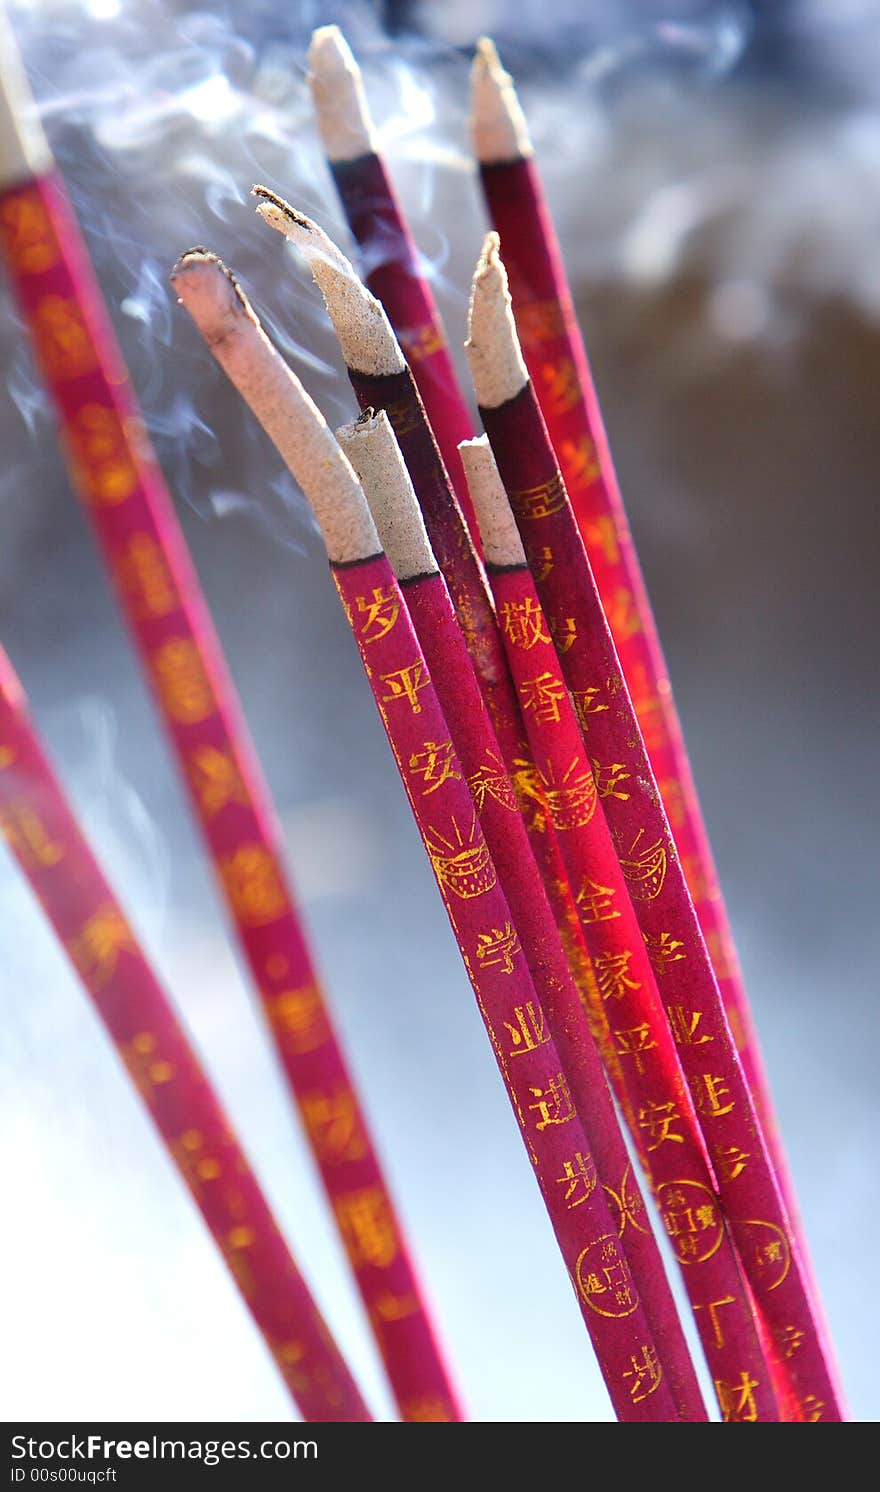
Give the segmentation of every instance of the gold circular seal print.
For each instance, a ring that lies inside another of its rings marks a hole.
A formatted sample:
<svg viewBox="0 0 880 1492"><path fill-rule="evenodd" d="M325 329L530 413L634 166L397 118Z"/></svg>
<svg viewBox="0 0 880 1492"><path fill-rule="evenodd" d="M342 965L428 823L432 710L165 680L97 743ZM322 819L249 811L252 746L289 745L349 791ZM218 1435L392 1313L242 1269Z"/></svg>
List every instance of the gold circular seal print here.
<svg viewBox="0 0 880 1492"><path fill-rule="evenodd" d="M714 1255L723 1240L724 1226L717 1199L709 1187L690 1179L660 1184L657 1189L657 1200L663 1223L677 1258L684 1266L703 1262Z"/></svg>
<svg viewBox="0 0 880 1492"><path fill-rule="evenodd" d="M619 1239L610 1233L600 1237L581 1252L576 1267L576 1285L579 1294L591 1310L604 1317L626 1317L639 1306L639 1298Z"/></svg>

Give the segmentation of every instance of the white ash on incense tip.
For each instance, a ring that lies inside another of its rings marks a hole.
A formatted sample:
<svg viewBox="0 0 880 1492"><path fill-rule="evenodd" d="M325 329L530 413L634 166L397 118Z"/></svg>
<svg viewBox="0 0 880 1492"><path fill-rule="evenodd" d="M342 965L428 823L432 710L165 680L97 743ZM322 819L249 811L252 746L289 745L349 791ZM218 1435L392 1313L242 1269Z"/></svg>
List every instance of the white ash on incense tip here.
<svg viewBox="0 0 880 1492"><path fill-rule="evenodd" d="M351 462L360 479L384 549L396 575L403 581L438 571L411 480L389 419L384 410L376 414L366 409L358 419L337 429L337 439Z"/></svg>
<svg viewBox="0 0 880 1492"><path fill-rule="evenodd" d="M233 273L210 251L199 248L181 256L171 274L173 287L217 360L269 436L314 511L332 563L349 563L380 553L381 544L360 483L317 406L270 341Z"/></svg>
<svg viewBox="0 0 880 1492"><path fill-rule="evenodd" d="M478 403L482 408L495 408L516 396L529 381L514 320L507 276L499 251L500 241L497 233L491 231L485 239L473 278L468 315L468 337L465 346Z"/></svg>
<svg viewBox="0 0 880 1492"><path fill-rule="evenodd" d="M376 152L378 148L372 119L364 90L361 71L340 28L334 24L317 28L313 34L308 54L308 80L313 102L318 130L328 159L332 162L353 160Z"/></svg>
<svg viewBox="0 0 880 1492"><path fill-rule="evenodd" d="M476 512L486 564L499 568L525 566L527 562L517 525L487 436L483 435L474 439L460 442L458 448L464 469L470 496Z"/></svg>
<svg viewBox="0 0 880 1492"><path fill-rule="evenodd" d="M322 294L347 366L353 370L375 376L386 376L403 371L407 364L383 306L360 280L350 262L324 231L312 220L297 211L276 194L261 186L255 186L251 193L260 199L256 211L267 224L283 235L302 252L314 280Z"/></svg>
<svg viewBox="0 0 880 1492"><path fill-rule="evenodd" d="M528 158L532 155L532 147L526 120L517 96L512 78L502 66L494 43L487 36L478 40L471 72L471 131L476 159L483 164L500 164Z"/></svg>

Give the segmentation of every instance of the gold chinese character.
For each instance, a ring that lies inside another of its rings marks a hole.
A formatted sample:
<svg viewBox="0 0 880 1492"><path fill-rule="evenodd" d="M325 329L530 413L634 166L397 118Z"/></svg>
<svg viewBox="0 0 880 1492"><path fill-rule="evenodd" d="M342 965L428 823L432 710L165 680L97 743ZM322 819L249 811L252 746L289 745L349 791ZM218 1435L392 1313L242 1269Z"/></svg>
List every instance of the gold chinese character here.
<svg viewBox="0 0 880 1492"><path fill-rule="evenodd" d="M564 313L559 301L555 299L542 301L524 301L518 298L516 318L518 331L524 346L531 346L544 342L555 340L565 335L566 329Z"/></svg>
<svg viewBox="0 0 880 1492"><path fill-rule="evenodd" d="M790 1267L791 1255L788 1241L781 1228L774 1224L758 1220L749 1220L745 1224L750 1239L752 1258L752 1268L749 1273L750 1280L758 1279L762 1292L768 1293L776 1289L786 1278Z"/></svg>
<svg viewBox="0 0 880 1492"><path fill-rule="evenodd" d="M632 1378L630 1389L633 1405L642 1402L658 1388L662 1379L662 1370L657 1352L652 1346L642 1345L630 1358L631 1368L623 1373L624 1380Z"/></svg>
<svg viewBox="0 0 880 1492"><path fill-rule="evenodd" d="M548 420L565 413L577 405L581 397L579 382L574 362L570 357L564 357L557 363L546 363L540 367L539 376L542 391L541 406Z"/></svg>
<svg viewBox="0 0 880 1492"><path fill-rule="evenodd" d="M576 618L549 616L549 625L553 641L558 652L565 653L571 648L577 639Z"/></svg>
<svg viewBox="0 0 880 1492"><path fill-rule="evenodd" d="M568 1210L578 1207L591 1196L598 1182L598 1173L591 1155L584 1155L578 1150L572 1159L563 1162L563 1176L556 1178L558 1184L567 1186L563 1199Z"/></svg>
<svg viewBox="0 0 880 1492"><path fill-rule="evenodd" d="M633 955L628 949L620 952L607 952L595 955L593 965L601 997L604 1001L613 998L620 1001L628 993L642 988L640 981L631 979L629 975L629 968Z"/></svg>
<svg viewBox="0 0 880 1492"><path fill-rule="evenodd" d="M149 1103L155 1088L171 1081L175 1075L172 1063L158 1054L158 1043L156 1038L151 1032L139 1032L130 1042L120 1046L120 1053L132 1079L144 1099Z"/></svg>
<svg viewBox="0 0 880 1492"><path fill-rule="evenodd" d="M139 477L132 455L132 446L144 440L141 422L133 418L124 423L115 409L95 402L88 402L79 408L69 423L66 434L77 485L91 504L105 506L115 506L130 498L139 485Z"/></svg>
<svg viewBox="0 0 880 1492"><path fill-rule="evenodd" d="M517 800L515 790L504 764L495 751L488 750L486 754L486 761L466 779L478 813L482 813L487 796L491 797L503 807L513 812L517 811Z"/></svg>
<svg viewBox="0 0 880 1492"><path fill-rule="evenodd" d="M402 1418L404 1422L452 1422L454 1417L453 1407L439 1395L423 1395L418 1398L404 1402L401 1407Z"/></svg>
<svg viewBox="0 0 880 1492"><path fill-rule="evenodd" d="M714 1379L716 1391L724 1422L756 1422L758 1417L754 1395L754 1391L759 1385L757 1380L752 1380L747 1372L743 1370L738 1381L731 1382L721 1379Z"/></svg>
<svg viewBox="0 0 880 1492"><path fill-rule="evenodd" d="M312 1090L302 1095L301 1108L304 1122L318 1159L327 1162L357 1161L367 1154L367 1144L360 1122L355 1099L350 1088L338 1085L330 1092Z"/></svg>
<svg viewBox="0 0 880 1492"><path fill-rule="evenodd" d="M723 1078L705 1072L690 1080L695 1103L700 1112L709 1117L720 1117L731 1112L735 1106L735 1101L723 1102L729 1095L729 1090Z"/></svg>
<svg viewBox="0 0 880 1492"><path fill-rule="evenodd" d="M579 1294L591 1310L604 1317L626 1317L638 1307L639 1299L622 1246L617 1238L609 1234L602 1236L583 1250L577 1261L575 1279Z"/></svg>
<svg viewBox="0 0 880 1492"><path fill-rule="evenodd" d="M398 1244L394 1222L385 1193L380 1186L371 1186L337 1197L334 1205L336 1214L351 1261L355 1267L369 1265L380 1268L388 1268L398 1255Z"/></svg>
<svg viewBox="0 0 880 1492"><path fill-rule="evenodd" d="M566 698L567 691L563 682L546 669L542 674L531 680L525 681L518 686L524 709L533 711L536 723L555 723L560 721L560 701Z"/></svg>
<svg viewBox="0 0 880 1492"><path fill-rule="evenodd" d="M137 615L143 619L163 617L178 609L181 599L161 548L148 533L138 533L129 538L121 553L117 571L119 580L134 605ZM114 489L122 495L123 489L121 485Z"/></svg>
<svg viewBox="0 0 880 1492"><path fill-rule="evenodd" d="M665 808L670 825L675 829L683 827L687 819L683 789L680 781L676 778L658 781L658 789Z"/></svg>
<svg viewBox="0 0 880 1492"><path fill-rule="evenodd" d="M621 869L629 886L631 895L638 901L653 900L658 896L664 884L667 867L667 851L661 839L640 850L640 844L645 830L639 830L626 851L620 858Z"/></svg>
<svg viewBox="0 0 880 1492"><path fill-rule="evenodd" d="M618 918L621 914L613 905L613 900L616 894L615 889L603 886L587 877L575 899L582 922L589 924Z"/></svg>
<svg viewBox="0 0 880 1492"><path fill-rule="evenodd" d="M698 1045L710 1042L714 1039L709 1033L697 1034L703 1013L699 1011L689 1011L682 1005L677 1005L669 1008L668 1014L669 1022L675 1042L679 1045Z"/></svg>
<svg viewBox="0 0 880 1492"><path fill-rule="evenodd" d="M616 643L619 644L642 631L642 625L632 592L627 587L619 587L615 591L607 610L608 623Z"/></svg>
<svg viewBox="0 0 880 1492"><path fill-rule="evenodd" d="M528 595L522 600L507 601L502 604L500 617L503 633L513 645L527 651L531 649L539 643L549 644L551 639L546 627L546 620L540 606L533 597Z"/></svg>
<svg viewBox="0 0 880 1492"><path fill-rule="evenodd" d="M359 635L365 643L381 640L392 630L398 618L400 607L400 598L395 588L374 588L371 597L356 597L357 611L365 616Z"/></svg>
<svg viewBox="0 0 880 1492"><path fill-rule="evenodd" d="M507 922L503 929L494 928L478 935L477 946L477 960L482 968L499 967L503 973L510 974L514 969L514 960L521 951L519 938L511 923Z"/></svg>
<svg viewBox="0 0 880 1492"><path fill-rule="evenodd" d="M531 568L535 580L539 585L545 581L553 569L554 561L553 552L551 546L541 546L531 559Z"/></svg>
<svg viewBox="0 0 880 1492"><path fill-rule="evenodd" d="M8 198L0 204L0 224L11 266L17 273L24 275L43 273L57 263L60 257L60 249L49 216L41 199L34 189Z"/></svg>
<svg viewBox="0 0 880 1492"><path fill-rule="evenodd" d="M437 790L448 780L461 780L461 773L457 770L455 754L451 739L440 743L429 741L425 742L422 751L411 754L409 762L409 771L421 776L425 785L422 796L428 796Z"/></svg>
<svg viewBox="0 0 880 1492"><path fill-rule="evenodd" d="M684 1136L675 1132L673 1126L682 1119L676 1105L672 1101L662 1102L649 1101L639 1110L638 1119L639 1127L647 1132L648 1141L647 1148L648 1152L654 1152L663 1142L674 1142L683 1143Z"/></svg>
<svg viewBox="0 0 880 1492"><path fill-rule="evenodd" d="M426 842L433 869L442 889L463 900L476 898L494 887L497 879L495 867L474 816L467 834L463 835L453 818L450 834L443 836L437 828L428 832Z"/></svg>
<svg viewBox="0 0 880 1492"><path fill-rule="evenodd" d="M724 1225L715 1196L708 1187L694 1181L685 1180L660 1184L657 1188L657 1199L661 1217L677 1258L684 1265L704 1262L716 1253L724 1237Z"/></svg>
<svg viewBox="0 0 880 1492"><path fill-rule="evenodd" d="M652 966L658 975L662 975L667 967L672 963L683 960L686 956L683 940L675 939L670 932L661 932L658 937L649 933L644 936L645 945Z"/></svg>
<svg viewBox="0 0 880 1492"><path fill-rule="evenodd" d="M787 1359L794 1357L805 1339L805 1332L791 1324L782 1328L777 1334L777 1340L783 1355Z"/></svg>
<svg viewBox="0 0 880 1492"><path fill-rule="evenodd" d="M618 1056L634 1056L636 1069L640 1074L646 1071L643 1055L657 1047L656 1039L651 1035L649 1023L642 1023L632 1028L613 1031Z"/></svg>
<svg viewBox="0 0 880 1492"><path fill-rule="evenodd" d="M220 1246L227 1264L238 1284L245 1299L252 1299L256 1289L256 1284L251 1265L248 1258L248 1252L254 1243L256 1235L251 1227L242 1224L234 1227L220 1241Z"/></svg>
<svg viewBox="0 0 880 1492"><path fill-rule="evenodd" d="M587 527L586 541L589 557L593 560L599 551L606 564L612 566L619 564L621 557L618 535L614 519L608 516L601 516L591 521ZM629 534L624 535L628 540Z"/></svg>
<svg viewBox="0 0 880 1492"><path fill-rule="evenodd" d="M278 867L272 855L259 844L248 844L219 859L218 867L224 888L237 918L247 926L257 927L273 921L285 913L287 902Z"/></svg>
<svg viewBox="0 0 880 1492"><path fill-rule="evenodd" d="M693 1308L695 1312L703 1310L707 1310L712 1327L715 1344L719 1349L724 1348L725 1342L719 1313L722 1307L735 1303L735 1297L730 1295L720 1299L700 1304L694 1304Z"/></svg>
<svg viewBox="0 0 880 1492"><path fill-rule="evenodd" d="M623 763L612 763L606 767L593 758L592 763L599 796L603 798L613 797L622 801L628 801L631 795L629 791L623 790L620 785L624 782L631 780L632 775Z"/></svg>
<svg viewBox="0 0 880 1492"><path fill-rule="evenodd" d="M50 378L60 381L74 379L97 367L97 355L79 303L75 297L66 298L55 294L47 294L36 304L32 326L38 355Z"/></svg>
<svg viewBox="0 0 880 1492"><path fill-rule="evenodd" d="M431 321L414 328L407 328L400 334L400 342L409 363L422 361L446 347L443 334L439 327Z"/></svg>
<svg viewBox="0 0 880 1492"><path fill-rule="evenodd" d="M53 838L38 815L27 801L9 801L0 810L0 834L27 870L50 869L64 858L64 846Z"/></svg>
<svg viewBox="0 0 880 1492"><path fill-rule="evenodd" d="M589 434L583 434L574 439L562 439L559 448L560 463L564 472L567 485L570 491L588 487L599 478L600 470L595 445Z"/></svg>
<svg viewBox="0 0 880 1492"><path fill-rule="evenodd" d="M229 752L207 745L197 747L190 755L188 761L189 776L201 806L208 816L212 817L230 803L248 805L248 794L236 763Z"/></svg>
<svg viewBox="0 0 880 1492"><path fill-rule="evenodd" d="M588 716L609 710L610 706L606 703L601 703L601 689L597 686L592 686L584 690L572 692L572 700L582 733L587 733L589 726Z"/></svg>
<svg viewBox="0 0 880 1492"><path fill-rule="evenodd" d="M317 1049L331 1038L320 993L315 984L308 984L296 989L286 990L272 997L269 1007L270 1018L283 1046L297 1056Z"/></svg>
<svg viewBox="0 0 880 1492"><path fill-rule="evenodd" d="M97 909L87 920L69 944L69 952L82 977L92 988L101 989L114 977L121 954L127 952L137 956L138 950L132 931L119 908L114 904L108 902Z"/></svg>
<svg viewBox="0 0 880 1492"><path fill-rule="evenodd" d="M730 1146L717 1146L713 1148L712 1155L718 1171L723 1180L730 1182L740 1175L744 1169L751 1154L731 1144Z"/></svg>
<svg viewBox="0 0 880 1492"><path fill-rule="evenodd" d="M566 503L566 493L558 474L551 479L531 488L509 493L511 505L517 517L523 520L538 520L551 515L564 507Z"/></svg>
<svg viewBox="0 0 880 1492"><path fill-rule="evenodd" d="M566 1079L561 1072L548 1081L546 1088L530 1087L529 1091L536 1101L528 1106L529 1110L539 1113L540 1117L536 1125L537 1130L541 1131L550 1126L564 1124L576 1117L576 1112Z"/></svg>
<svg viewBox="0 0 880 1492"><path fill-rule="evenodd" d="M536 1009L532 1002L514 1008L514 1024L504 1020L503 1024L510 1033L512 1048L507 1056L513 1057L531 1052L550 1040L544 1013L540 1006ZM532 1094L537 1094L540 1090L531 1089Z"/></svg>
<svg viewBox="0 0 880 1492"><path fill-rule="evenodd" d="M801 1406L804 1411L804 1422L819 1422L822 1420L825 1408L825 1403L815 1395L807 1395L803 1401Z"/></svg>
<svg viewBox="0 0 880 1492"><path fill-rule="evenodd" d="M222 1172L221 1163L206 1151L204 1135L198 1129L192 1128L187 1130L172 1143L172 1151L181 1170L194 1191L199 1191L203 1183L219 1179Z"/></svg>
<svg viewBox="0 0 880 1492"><path fill-rule="evenodd" d="M410 706L413 714L420 714L423 706L418 698L418 693L430 684L428 673L420 659L410 665L380 677L388 687L389 693L383 696L383 703L406 698Z"/></svg>
<svg viewBox="0 0 880 1492"><path fill-rule="evenodd" d="M156 686L166 711L175 722L188 725L199 723L213 714L216 708L214 693L195 642L182 636L165 642L153 653L151 661Z"/></svg>

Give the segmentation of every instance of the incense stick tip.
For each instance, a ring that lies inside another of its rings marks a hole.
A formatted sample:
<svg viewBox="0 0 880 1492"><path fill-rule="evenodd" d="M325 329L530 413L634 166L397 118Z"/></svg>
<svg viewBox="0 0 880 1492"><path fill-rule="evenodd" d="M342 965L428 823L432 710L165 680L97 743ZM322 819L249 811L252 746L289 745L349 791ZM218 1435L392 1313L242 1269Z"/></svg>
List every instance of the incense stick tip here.
<svg viewBox="0 0 880 1492"><path fill-rule="evenodd" d="M395 573L402 581L435 573L437 569L411 479L387 413L382 411L363 410L361 417L337 429L337 440L357 473L384 549Z"/></svg>
<svg viewBox="0 0 880 1492"><path fill-rule="evenodd" d="M234 273L216 253L202 246L194 246L180 255L173 266L170 275L171 283L177 293L179 302L185 306L209 344L213 345L225 335L239 317L245 316L256 322L255 314Z"/></svg>
<svg viewBox="0 0 880 1492"><path fill-rule="evenodd" d="M472 98L471 128L477 160L483 164L497 164L528 158L533 152L527 124L510 74L504 69L493 41L485 36L477 41L471 76Z"/></svg>
<svg viewBox="0 0 880 1492"><path fill-rule="evenodd" d="M474 439L460 442L458 448L461 458L469 491L477 517L487 564L500 569L526 565L526 558L514 516L487 436L483 435Z"/></svg>
<svg viewBox="0 0 880 1492"><path fill-rule="evenodd" d="M465 345L478 402L482 408L495 408L513 398L528 382L528 374L522 354L514 320L506 270L500 254L500 238L496 232L489 232L484 240L473 278L468 314L468 336Z"/></svg>
<svg viewBox="0 0 880 1492"><path fill-rule="evenodd" d="M327 155L331 162L354 160L376 151L374 128L362 82L361 70L340 28L334 25L318 27L313 34L308 54L309 71L308 76L319 132Z"/></svg>

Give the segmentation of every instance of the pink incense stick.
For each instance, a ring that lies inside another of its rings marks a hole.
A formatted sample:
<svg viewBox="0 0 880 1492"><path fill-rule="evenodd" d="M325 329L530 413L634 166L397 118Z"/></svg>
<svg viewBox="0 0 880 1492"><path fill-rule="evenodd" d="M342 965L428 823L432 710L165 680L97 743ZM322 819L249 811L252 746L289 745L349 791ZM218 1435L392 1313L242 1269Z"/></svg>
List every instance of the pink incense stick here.
<svg viewBox="0 0 880 1492"><path fill-rule="evenodd" d="M384 549L403 592L409 616L451 735L447 742L428 741L422 754L409 760L408 769L418 800L432 796L446 780L448 756L457 755L474 799L481 827L513 919L504 937L485 940L477 952L481 962L507 963L513 941L519 941L578 1112L590 1137L593 1160L616 1211L619 1232L683 1419L704 1419L704 1406L676 1310L604 1079L599 1057L565 957L510 779L500 766L500 750L445 583L432 553L410 477L386 413L364 416L336 433L361 482ZM561 790L569 814L579 814L580 785Z"/></svg>
<svg viewBox="0 0 880 1492"><path fill-rule="evenodd" d="M185 1032L138 943L122 909L81 832L29 720L23 690L5 654L0 649L0 835L6 841L92 1000L171 1158L200 1211L261 1334L304 1418L311 1421L367 1421L371 1418L354 1381L292 1257L234 1133Z"/></svg>
<svg viewBox="0 0 880 1492"><path fill-rule="evenodd" d="M349 262L317 226L264 187L255 187L260 217L295 243L306 255L340 341L352 385L361 410L373 408L387 412L414 485L432 547L449 591L500 746L501 760L514 781L527 824L531 844L569 961L619 1102L626 1107L626 1093L553 829L543 804L535 804L525 729L512 684L486 580L411 372L381 304L358 280Z"/></svg>
<svg viewBox="0 0 880 1492"><path fill-rule="evenodd" d="M489 234L476 271L469 318L468 353L481 413L545 612L574 619L574 641L559 657L566 683L580 706L587 752L603 768L598 789L640 926L649 950L672 938L683 956L668 962L659 986L747 1278L786 1363L803 1419L842 1419L843 1411L823 1349L821 1326L811 1298L808 1279L724 1009L681 864L567 494L520 351L496 235ZM627 1061L651 1060L650 1031L618 1026L614 1032L619 1054Z"/></svg>
<svg viewBox="0 0 880 1492"><path fill-rule="evenodd" d="M535 769L555 827L570 880L575 887L601 996L619 1029L644 1029L650 1060L637 1053L622 1066L646 1169L685 1284L725 1419L737 1408L727 1390L745 1371L753 1387L734 1417L762 1421L781 1418L772 1375L778 1374L782 1399L786 1380L761 1344L751 1301L727 1228L690 1094L656 985L669 960L680 961L681 949L667 938L647 952L604 814L598 809L599 789L614 789L614 776L587 755L574 706L563 681L562 667L528 567L516 524L486 437L462 446L462 457L484 543L484 553L511 669L523 706Z"/></svg>
<svg viewBox="0 0 880 1492"><path fill-rule="evenodd" d="M309 77L319 130L331 170L350 229L359 246L367 285L383 304L410 365L445 464L469 524L473 518L458 452L458 443L473 434L472 419L461 392L445 334L431 288L383 158L379 152L358 66L338 26L324 26L314 32L309 53Z"/></svg>
<svg viewBox="0 0 880 1492"><path fill-rule="evenodd" d="M150 445L72 209L41 132L35 146L22 147L15 108L0 135L0 243L42 374L54 399L71 474L101 547L121 608L141 657L220 884L240 947L247 960L393 1389L404 1418L460 1419L460 1407L340 1043L335 1032L283 865L281 832L166 485ZM0 86L18 67L12 51L0 46Z"/></svg>
<svg viewBox="0 0 880 1492"><path fill-rule="evenodd" d="M604 1188L588 1161L589 1142L545 1020L461 763L454 752L443 752L448 767L429 793L418 765L435 745L451 739L397 583L355 474L314 404L267 338L236 281L215 256L196 249L181 257L174 271L175 286L211 350L263 426L304 491L324 536L334 577L470 979L616 1412L625 1420L670 1420L678 1415Z"/></svg>
<svg viewBox="0 0 880 1492"><path fill-rule="evenodd" d="M572 503L654 771L673 828L686 877L743 1063L792 1217L796 1217L795 1197L774 1113L769 1084L702 815L653 613L626 517L598 401L561 254L523 116L509 75L503 70L491 40L479 42L473 73L473 131L481 183L492 223L500 234L523 353Z"/></svg>

